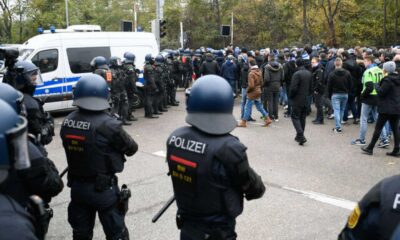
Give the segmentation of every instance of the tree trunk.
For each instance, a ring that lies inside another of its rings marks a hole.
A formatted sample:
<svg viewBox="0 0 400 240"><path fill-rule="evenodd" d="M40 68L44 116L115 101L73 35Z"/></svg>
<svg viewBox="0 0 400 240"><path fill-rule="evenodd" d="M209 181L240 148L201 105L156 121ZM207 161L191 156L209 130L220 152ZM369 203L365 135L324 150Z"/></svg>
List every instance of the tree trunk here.
<svg viewBox="0 0 400 240"><path fill-rule="evenodd" d="M331 44L335 47L337 47L337 42L335 28L334 19L332 18L329 22L329 27L331 35Z"/></svg>
<svg viewBox="0 0 400 240"><path fill-rule="evenodd" d="M387 40L387 10L386 12L387 8L387 0L384 0L383 12L384 16L384 20L383 24L384 24L383 45L386 46Z"/></svg>
<svg viewBox="0 0 400 240"><path fill-rule="evenodd" d="M309 43L309 34L307 22L307 0L303 0L302 3L303 1L303 43L305 44Z"/></svg>
<svg viewBox="0 0 400 240"><path fill-rule="evenodd" d="M396 42L394 43L398 44L400 43L399 40L398 23L399 24L398 20L399 18L399 7L398 0L396 0L395 3L396 12L395 13L396 17L395 15L395 40Z"/></svg>
<svg viewBox="0 0 400 240"><path fill-rule="evenodd" d="M328 23L329 28L330 32L330 37L329 41L332 46L337 47L337 40L336 36L334 19L337 13L338 13L339 7L341 0L337 0L334 9L332 9L332 4L331 0L327 0L326 3L327 1L328 10L325 6L325 0L321 0L321 6L324 12L324 14Z"/></svg>

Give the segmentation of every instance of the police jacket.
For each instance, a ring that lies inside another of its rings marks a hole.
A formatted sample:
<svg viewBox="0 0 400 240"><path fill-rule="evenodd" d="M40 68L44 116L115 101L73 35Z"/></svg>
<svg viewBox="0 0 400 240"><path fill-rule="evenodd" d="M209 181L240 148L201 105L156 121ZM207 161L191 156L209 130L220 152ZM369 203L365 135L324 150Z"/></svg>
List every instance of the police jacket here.
<svg viewBox="0 0 400 240"><path fill-rule="evenodd" d="M148 93L153 94L158 90L157 86L155 82L155 72L154 68L150 63L146 63L144 66L144 74L145 84L144 88L147 94Z"/></svg>
<svg viewBox="0 0 400 240"><path fill-rule="evenodd" d="M125 74L126 82L126 91L129 93L133 92L137 92L136 82L137 80L137 73L138 71L133 64L124 64L123 66L123 70Z"/></svg>
<svg viewBox="0 0 400 240"><path fill-rule="evenodd" d="M26 210L10 197L2 194L0 194L0 235L2 240L36 240L38 239L35 234L35 228L33 224L33 219Z"/></svg>
<svg viewBox="0 0 400 240"><path fill-rule="evenodd" d="M10 170L8 179L0 186L0 191L14 198L21 206L25 207L31 195L37 195L42 198L44 202L49 203L53 197L59 194L63 190L64 185L56 167L52 161L44 156L41 152L32 142L28 141L28 150L31 163L31 167L24 170Z"/></svg>
<svg viewBox="0 0 400 240"><path fill-rule="evenodd" d="M107 68L99 68L94 70L94 74L96 74L102 76L106 81L109 86L110 86L113 79L112 76L112 72Z"/></svg>
<svg viewBox="0 0 400 240"><path fill-rule="evenodd" d="M45 112L44 113L43 104L40 100L35 98L28 94L24 93L24 104L26 108L27 113L28 127L28 132L33 135L39 140L41 144L45 145L49 144L52 140L54 135L54 121L50 114Z"/></svg>
<svg viewBox="0 0 400 240"><path fill-rule="evenodd" d="M164 68L162 63L155 63L155 83L159 92L164 92L165 90L166 83L165 81L165 77Z"/></svg>
<svg viewBox="0 0 400 240"><path fill-rule="evenodd" d="M80 109L73 112L66 117L62 124L60 136L61 136L66 154L68 165L68 175L69 179L80 178L93 179L100 174L110 176L122 171L126 160L124 155L131 156L138 150L138 146L134 140L123 130L122 123L104 111L95 112Z"/></svg>
<svg viewBox="0 0 400 240"><path fill-rule="evenodd" d="M181 76L183 69L183 65L181 61L177 58L176 57L173 61L173 68L172 73L174 76L174 78L181 77Z"/></svg>
<svg viewBox="0 0 400 240"><path fill-rule="evenodd" d="M400 175L397 175L390 177L383 180L377 184L365 195L352 212L345 227L339 236L339 240L389 240L400 221Z"/></svg>
<svg viewBox="0 0 400 240"><path fill-rule="evenodd" d="M126 93L127 80L123 70L120 68L110 68L110 69L112 73L112 79L113 79L111 83L111 94L116 95L114 94L119 94Z"/></svg>
<svg viewBox="0 0 400 240"><path fill-rule="evenodd" d="M246 153L246 147L235 137L229 134L216 136L207 134L193 127L183 127L174 131L169 137L167 141L167 160L173 184L174 192L178 207L178 214L185 220L215 222L224 221L228 219L232 220L242 213L243 209L243 197L249 200L262 197L265 191L265 187L259 175L257 175L249 165Z"/></svg>

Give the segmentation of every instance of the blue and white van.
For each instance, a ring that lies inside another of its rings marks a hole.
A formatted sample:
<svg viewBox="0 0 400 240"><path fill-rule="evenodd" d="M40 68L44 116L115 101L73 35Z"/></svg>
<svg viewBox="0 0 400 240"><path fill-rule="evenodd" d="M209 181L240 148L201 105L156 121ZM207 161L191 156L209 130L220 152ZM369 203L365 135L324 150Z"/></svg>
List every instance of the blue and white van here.
<svg viewBox="0 0 400 240"><path fill-rule="evenodd" d="M125 52L130 51L136 55L136 65L141 72L139 80L137 84L139 91L135 99L135 104L138 108L143 102L143 94L140 94L144 83L143 76L143 67L146 54L158 55L159 49L154 34L143 32L114 32L88 31L87 25L85 29L80 32L79 27L71 27L66 30L57 30L53 33L47 31L30 39L19 47L20 55L20 60L29 60L39 67L45 84L37 87L35 95L45 101L44 107L46 111L66 110L72 108L72 89L80 77L92 71L90 64L91 60L97 56L102 56L108 59L112 56L116 56L122 59Z"/></svg>

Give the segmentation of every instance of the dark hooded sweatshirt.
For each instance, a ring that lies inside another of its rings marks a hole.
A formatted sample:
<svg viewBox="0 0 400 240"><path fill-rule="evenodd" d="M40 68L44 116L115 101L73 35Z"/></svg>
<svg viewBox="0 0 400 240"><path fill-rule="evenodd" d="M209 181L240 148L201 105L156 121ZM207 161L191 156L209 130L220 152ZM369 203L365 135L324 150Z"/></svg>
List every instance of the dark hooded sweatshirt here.
<svg viewBox="0 0 400 240"><path fill-rule="evenodd" d="M350 72L346 70L343 68L339 68L330 73L328 79L328 89L329 97L331 97L333 93L334 94L347 94L351 91L352 87L352 78Z"/></svg>
<svg viewBox="0 0 400 240"><path fill-rule="evenodd" d="M376 87L378 95L378 112L385 114L395 114L400 115L400 75L396 73L392 73L382 79L380 83Z"/></svg>
<svg viewBox="0 0 400 240"><path fill-rule="evenodd" d="M264 86L267 90L268 91L275 92L279 92L280 86L282 85L284 78L284 71L282 65L277 62L271 62L264 67L264 75L263 73L264 79Z"/></svg>

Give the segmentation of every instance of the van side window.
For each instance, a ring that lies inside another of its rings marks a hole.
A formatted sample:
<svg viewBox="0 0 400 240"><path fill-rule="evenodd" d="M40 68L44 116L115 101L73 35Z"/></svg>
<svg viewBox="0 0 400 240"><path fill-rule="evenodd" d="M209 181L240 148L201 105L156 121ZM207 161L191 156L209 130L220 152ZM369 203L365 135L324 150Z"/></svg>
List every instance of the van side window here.
<svg viewBox="0 0 400 240"><path fill-rule="evenodd" d="M109 59L111 55L111 52L109 47L91 47L87 48L68 48L67 50L67 54L70 67L72 73L85 73L94 71L91 68L90 63L93 58L98 56L102 56L106 58L107 59Z"/></svg>
<svg viewBox="0 0 400 240"><path fill-rule="evenodd" d="M57 69L58 65L58 50L56 49L49 49L51 50L46 50L38 52L32 59L32 62L40 69L41 73L45 73L54 71Z"/></svg>

